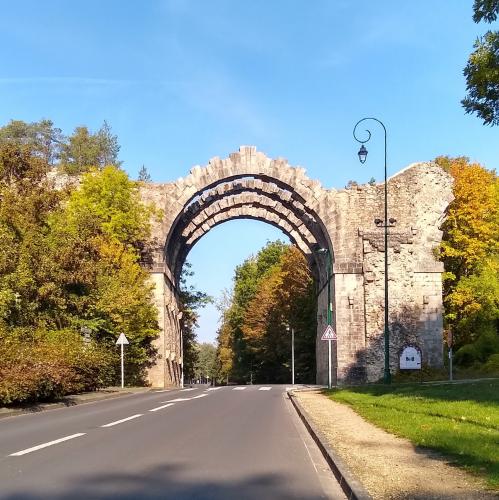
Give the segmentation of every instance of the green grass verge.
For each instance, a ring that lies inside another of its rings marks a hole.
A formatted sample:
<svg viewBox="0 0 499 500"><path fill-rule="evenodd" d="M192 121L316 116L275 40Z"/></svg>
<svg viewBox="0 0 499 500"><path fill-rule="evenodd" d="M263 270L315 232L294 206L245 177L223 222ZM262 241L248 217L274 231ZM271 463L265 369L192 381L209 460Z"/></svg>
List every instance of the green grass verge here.
<svg viewBox="0 0 499 500"><path fill-rule="evenodd" d="M368 386L343 388L324 392L332 399L338 402L347 404L363 417L380 427L396 435L407 438L416 445L435 450L450 458L452 462L480 475L486 479L491 488L499 491L499 380L461 383L457 384Z"/></svg>

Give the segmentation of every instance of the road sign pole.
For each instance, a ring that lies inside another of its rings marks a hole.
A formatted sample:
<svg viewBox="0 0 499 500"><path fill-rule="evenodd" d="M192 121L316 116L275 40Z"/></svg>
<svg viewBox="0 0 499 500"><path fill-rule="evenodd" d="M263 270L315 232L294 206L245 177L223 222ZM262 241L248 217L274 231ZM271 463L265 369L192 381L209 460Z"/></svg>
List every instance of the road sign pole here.
<svg viewBox="0 0 499 500"><path fill-rule="evenodd" d="M116 345L120 345L121 349L121 387L124 388L124 346L125 344L129 344L129 342L124 333L120 333L120 334L116 342Z"/></svg>
<svg viewBox="0 0 499 500"><path fill-rule="evenodd" d="M452 345L449 349L449 380L452 381L453 381L453 352Z"/></svg>
<svg viewBox="0 0 499 500"><path fill-rule="evenodd" d="M295 383L295 367L294 348L294 328L291 328L292 340L292 385L296 384Z"/></svg>
<svg viewBox="0 0 499 500"><path fill-rule="evenodd" d="M121 387L124 388L124 346L122 342L121 347Z"/></svg>
<svg viewBox="0 0 499 500"><path fill-rule="evenodd" d="M331 389L332 387L332 351L331 340L328 340L328 388Z"/></svg>

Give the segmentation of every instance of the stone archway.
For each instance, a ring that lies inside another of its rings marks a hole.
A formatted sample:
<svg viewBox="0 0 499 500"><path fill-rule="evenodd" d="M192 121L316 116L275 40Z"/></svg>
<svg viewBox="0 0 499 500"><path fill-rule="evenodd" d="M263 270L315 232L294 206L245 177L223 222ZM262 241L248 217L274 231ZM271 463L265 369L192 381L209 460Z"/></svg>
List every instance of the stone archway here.
<svg viewBox="0 0 499 500"><path fill-rule="evenodd" d="M334 372L339 382L377 380L383 371L383 352L381 341L383 326L383 235L372 222L383 213L382 185L355 186L344 190L328 190L307 177L303 168L292 167L283 158L271 159L251 146L244 146L225 159L214 158L204 167L195 166L188 176L167 184L145 184L141 191L144 200L155 204L164 210L164 220L154 224L154 236L159 245L150 257L149 267L154 286L162 333L156 344L161 357L148 373L151 384L158 387L178 383L181 360L177 296L177 286L182 266L192 246L213 227L232 219L253 218L273 225L283 230L305 255L318 282L318 338L325 327L327 306L326 271L326 255L317 253L318 248L328 248L333 261L333 319L338 336ZM451 178L433 163L418 163L410 166L389 179L389 215L399 221L397 229L391 231L389 245L392 346L390 355L392 368L396 368L399 347L409 341L420 345L425 361L432 366L442 365L442 330L441 263L435 261L432 250L441 240L440 224L451 197ZM327 346L317 339L317 382L327 382Z"/></svg>

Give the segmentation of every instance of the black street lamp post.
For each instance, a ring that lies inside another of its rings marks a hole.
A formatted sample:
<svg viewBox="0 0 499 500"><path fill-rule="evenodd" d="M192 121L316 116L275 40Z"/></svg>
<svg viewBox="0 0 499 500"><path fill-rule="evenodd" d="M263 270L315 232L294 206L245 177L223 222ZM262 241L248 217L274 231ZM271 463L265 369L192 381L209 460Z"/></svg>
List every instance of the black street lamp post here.
<svg viewBox="0 0 499 500"><path fill-rule="evenodd" d="M384 133L384 221L377 219L375 221L376 227L384 227L384 320L384 384L391 384L390 360L389 349L389 309L388 286L388 228L393 226L397 220L392 218L388 219L387 181L387 133L384 124L376 118L370 117L366 117L357 122L353 130L353 135L356 141L362 144L358 153L359 159L362 164L366 161L368 152L364 145L370 140L371 136L370 130L366 129L368 135L366 140L361 140L357 137L356 132L357 126L364 121L371 120L377 122L382 126Z"/></svg>

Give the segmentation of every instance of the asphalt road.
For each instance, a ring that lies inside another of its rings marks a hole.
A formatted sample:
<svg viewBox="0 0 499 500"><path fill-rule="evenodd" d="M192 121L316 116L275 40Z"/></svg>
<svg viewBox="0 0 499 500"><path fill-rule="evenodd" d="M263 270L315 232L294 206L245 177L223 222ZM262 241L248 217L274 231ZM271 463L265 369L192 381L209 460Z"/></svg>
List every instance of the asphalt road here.
<svg viewBox="0 0 499 500"><path fill-rule="evenodd" d="M203 386L192 389L144 393L33 414L0 419L0 499L73 499L294 499L345 498L341 490L285 395L286 386L258 386L222 387L215 390Z"/></svg>

